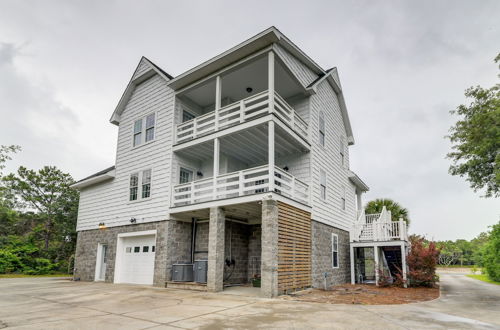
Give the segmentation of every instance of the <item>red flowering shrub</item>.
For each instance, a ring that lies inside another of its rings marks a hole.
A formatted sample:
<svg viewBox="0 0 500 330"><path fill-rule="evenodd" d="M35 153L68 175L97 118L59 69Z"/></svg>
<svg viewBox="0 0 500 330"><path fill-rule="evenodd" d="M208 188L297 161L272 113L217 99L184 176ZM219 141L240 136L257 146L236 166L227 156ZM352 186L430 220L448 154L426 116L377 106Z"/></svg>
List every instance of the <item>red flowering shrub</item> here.
<svg viewBox="0 0 500 330"><path fill-rule="evenodd" d="M408 278L410 286L420 286L433 287L439 279L435 272L440 251L439 250L434 242L425 242L424 238L417 236L411 236L410 239L411 247L407 259L407 264L409 269ZM404 284L401 274L396 274L396 284Z"/></svg>

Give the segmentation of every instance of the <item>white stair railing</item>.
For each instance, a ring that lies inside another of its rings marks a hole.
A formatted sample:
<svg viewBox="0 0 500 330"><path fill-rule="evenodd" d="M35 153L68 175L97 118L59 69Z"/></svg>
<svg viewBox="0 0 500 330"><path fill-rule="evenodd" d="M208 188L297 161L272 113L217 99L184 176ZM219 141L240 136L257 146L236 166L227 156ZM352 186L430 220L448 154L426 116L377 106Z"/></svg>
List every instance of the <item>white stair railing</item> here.
<svg viewBox="0 0 500 330"><path fill-rule="evenodd" d="M406 224L401 217L398 221L392 221L392 216L390 211L383 207L382 212L378 214L366 214L363 209L357 219L352 225L350 233L351 241L379 241L402 240L407 241L408 239Z"/></svg>

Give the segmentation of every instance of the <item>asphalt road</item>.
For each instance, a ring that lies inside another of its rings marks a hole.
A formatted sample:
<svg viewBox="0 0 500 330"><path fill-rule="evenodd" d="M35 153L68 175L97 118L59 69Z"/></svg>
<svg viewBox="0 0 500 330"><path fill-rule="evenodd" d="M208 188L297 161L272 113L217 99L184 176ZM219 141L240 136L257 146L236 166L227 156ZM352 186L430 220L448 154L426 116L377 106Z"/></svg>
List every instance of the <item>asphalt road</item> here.
<svg viewBox="0 0 500 330"><path fill-rule="evenodd" d="M431 302L403 305L370 306L350 305L336 305L300 302L283 299L266 299L228 294L217 294L147 287L83 282L72 282L64 279L40 278L0 279L0 328L7 327L14 329L177 329L181 328L222 329L368 329L500 329L500 286L468 278L460 274L441 274L442 297Z"/></svg>

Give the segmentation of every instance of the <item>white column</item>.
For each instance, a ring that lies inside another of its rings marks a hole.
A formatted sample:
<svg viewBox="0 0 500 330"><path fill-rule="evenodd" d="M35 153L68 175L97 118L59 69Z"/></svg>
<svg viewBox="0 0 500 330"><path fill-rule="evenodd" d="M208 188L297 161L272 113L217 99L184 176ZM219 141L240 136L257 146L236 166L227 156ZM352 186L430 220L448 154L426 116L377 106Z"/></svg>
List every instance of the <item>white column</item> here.
<svg viewBox="0 0 500 330"><path fill-rule="evenodd" d="M215 124L215 129L217 132L219 125L219 111L221 107L221 78L222 77L218 76L216 78L216 86L215 105L215 110L214 114Z"/></svg>
<svg viewBox="0 0 500 330"><path fill-rule="evenodd" d="M274 121L270 120L268 124L268 154L269 176L269 192L274 192L274 186L275 180L274 181L275 160L275 125Z"/></svg>
<svg viewBox="0 0 500 330"><path fill-rule="evenodd" d="M217 187L217 178L219 174L219 170L220 166L219 164L220 160L220 142L219 138L215 138L214 140L214 144L213 169L213 199L216 199L217 197L216 191Z"/></svg>
<svg viewBox="0 0 500 330"><path fill-rule="evenodd" d="M268 54L268 81L269 103L269 111L271 114L274 110L274 103L275 81L275 68L274 64L275 64L274 52L270 51Z"/></svg>
<svg viewBox="0 0 500 330"><path fill-rule="evenodd" d="M351 272L351 284L355 284L355 263L354 252L354 248L351 244L350 248L350 252Z"/></svg>
<svg viewBox="0 0 500 330"><path fill-rule="evenodd" d="M405 243L402 243L401 246L402 265L402 273L405 289L407 286L407 273L406 256L406 252Z"/></svg>
<svg viewBox="0 0 500 330"><path fill-rule="evenodd" d="M374 252L375 270L375 282L378 287L379 279L379 251L378 246L375 245L374 248Z"/></svg>

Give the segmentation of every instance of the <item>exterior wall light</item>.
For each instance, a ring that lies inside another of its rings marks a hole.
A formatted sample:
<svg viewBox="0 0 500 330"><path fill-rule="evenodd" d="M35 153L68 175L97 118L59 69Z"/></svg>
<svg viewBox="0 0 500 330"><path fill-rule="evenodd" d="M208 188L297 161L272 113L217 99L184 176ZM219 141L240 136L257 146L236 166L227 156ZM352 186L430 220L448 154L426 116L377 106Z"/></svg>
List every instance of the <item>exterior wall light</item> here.
<svg viewBox="0 0 500 330"><path fill-rule="evenodd" d="M100 228L98 229L106 229L107 228L104 222L100 222L102 223L99 223L98 227Z"/></svg>
<svg viewBox="0 0 500 330"><path fill-rule="evenodd" d="M130 223L136 223L136 218L131 218L130 221Z"/></svg>
<svg viewBox="0 0 500 330"><path fill-rule="evenodd" d="M253 91L253 88L251 87L247 87L246 90L249 94L250 93Z"/></svg>

